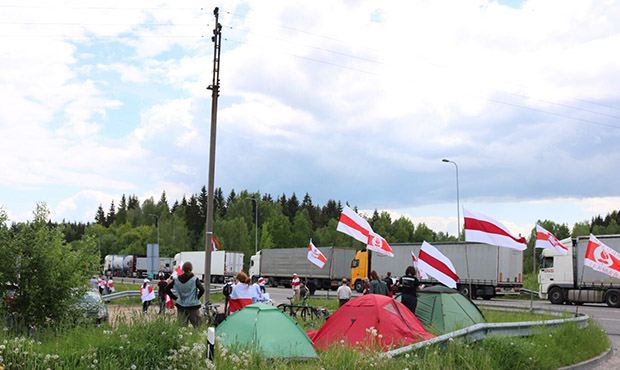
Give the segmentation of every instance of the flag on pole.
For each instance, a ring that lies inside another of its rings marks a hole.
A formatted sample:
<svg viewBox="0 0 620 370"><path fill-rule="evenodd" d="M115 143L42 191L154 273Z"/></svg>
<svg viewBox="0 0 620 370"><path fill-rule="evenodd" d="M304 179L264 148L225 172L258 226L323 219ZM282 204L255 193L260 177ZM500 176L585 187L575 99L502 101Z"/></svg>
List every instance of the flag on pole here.
<svg viewBox="0 0 620 370"><path fill-rule="evenodd" d="M427 274L420 268L418 263L418 259L415 255L413 251L411 251L411 255L414 267L419 274L421 279L427 279L429 278Z"/></svg>
<svg viewBox="0 0 620 370"><path fill-rule="evenodd" d="M524 251L527 247L525 237L514 237L505 226L499 222L487 216L480 213L472 212L463 208L465 228L465 241L478 242Z"/></svg>
<svg viewBox="0 0 620 370"><path fill-rule="evenodd" d="M536 227L536 234L537 236L536 241L535 248L540 248L552 250L564 255L568 255L568 248L561 243L554 235L545 229L541 226L537 224Z"/></svg>
<svg viewBox="0 0 620 370"><path fill-rule="evenodd" d="M220 248L220 244L216 237L212 233L211 250L212 251L218 251Z"/></svg>
<svg viewBox="0 0 620 370"><path fill-rule="evenodd" d="M368 249L375 252L392 257L394 256L391 248L385 239L378 234L374 232L368 222L349 207L345 205L343 209L337 226L337 230L350 236L357 240L366 244Z"/></svg>
<svg viewBox="0 0 620 370"><path fill-rule="evenodd" d="M182 267L183 263L181 260L180 262L176 267L172 274L171 273L172 277L177 277L182 275L183 274Z"/></svg>
<svg viewBox="0 0 620 370"><path fill-rule="evenodd" d="M459 278L453 265L449 259L433 246L425 241L421 247L418 258L418 266L430 276L434 278L443 284L451 288L456 288Z"/></svg>
<svg viewBox="0 0 620 370"><path fill-rule="evenodd" d="M584 264L593 269L620 280L620 253L604 244L591 234L588 243L585 255Z"/></svg>
<svg viewBox="0 0 620 370"><path fill-rule="evenodd" d="M309 261L320 268L323 268L327 260L326 258L320 250L313 244L312 239L310 239L308 247L308 252L307 257Z"/></svg>

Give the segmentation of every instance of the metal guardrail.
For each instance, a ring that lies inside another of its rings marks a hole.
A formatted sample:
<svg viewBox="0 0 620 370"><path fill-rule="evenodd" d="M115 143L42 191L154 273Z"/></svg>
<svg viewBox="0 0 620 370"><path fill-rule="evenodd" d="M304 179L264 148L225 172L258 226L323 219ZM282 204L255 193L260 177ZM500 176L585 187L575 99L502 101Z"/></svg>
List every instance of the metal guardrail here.
<svg viewBox="0 0 620 370"><path fill-rule="evenodd" d="M539 321L518 322L506 323L484 323L476 324L472 326L423 341L399 348L383 353L383 356L390 357L400 356L408 352L417 350L431 345L444 343L456 339L461 339L470 342L481 340L489 336L528 336L534 334L537 329L543 327L556 327L573 321L580 328L587 326L590 317L586 315L582 316L564 319L559 319Z"/></svg>
<svg viewBox="0 0 620 370"><path fill-rule="evenodd" d="M127 290L125 291L117 292L105 295L102 295L102 299L107 302L117 299L137 296L138 298L140 295L140 291L138 290ZM210 294L217 293L221 292L223 285L218 287L212 284L212 288L210 290Z"/></svg>

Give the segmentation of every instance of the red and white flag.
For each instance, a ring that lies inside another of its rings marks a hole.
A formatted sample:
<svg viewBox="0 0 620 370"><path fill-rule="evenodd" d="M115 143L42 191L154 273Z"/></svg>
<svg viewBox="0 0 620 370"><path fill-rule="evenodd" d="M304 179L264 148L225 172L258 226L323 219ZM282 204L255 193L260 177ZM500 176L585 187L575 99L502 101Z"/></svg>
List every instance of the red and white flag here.
<svg viewBox="0 0 620 370"><path fill-rule="evenodd" d="M417 272L418 272L421 279L428 279L428 275L420 268L418 263L418 259L415 255L413 251L411 251L411 255L413 263L413 265Z"/></svg>
<svg viewBox="0 0 620 370"><path fill-rule="evenodd" d="M453 265L449 259L433 246L427 242L423 242L418 257L418 265L420 269L443 284L451 288L456 288L459 278Z"/></svg>
<svg viewBox="0 0 620 370"><path fill-rule="evenodd" d="M548 249L555 251L563 255L568 255L568 248L561 243L554 235L545 229L541 226L537 224L536 227L536 234L537 236L536 241L535 248L539 248Z"/></svg>
<svg viewBox="0 0 620 370"><path fill-rule="evenodd" d="M174 277L178 277L182 275L183 274L182 267L183 263L181 260L180 262L176 267L172 274L171 275L174 279Z"/></svg>
<svg viewBox="0 0 620 370"><path fill-rule="evenodd" d="M385 255L392 257L394 256L391 248L385 239L378 234L374 232L368 222L349 207L345 205L343 208L337 227L337 231L344 233L367 245L367 249Z"/></svg>
<svg viewBox="0 0 620 370"><path fill-rule="evenodd" d="M323 268L327 260L326 258L320 250L313 244L311 238L308 247L308 252L307 257L309 261L320 268Z"/></svg>
<svg viewBox="0 0 620 370"><path fill-rule="evenodd" d="M220 248L220 244L215 235L212 235L211 246L211 251L218 251Z"/></svg>
<svg viewBox="0 0 620 370"><path fill-rule="evenodd" d="M485 215L463 209L465 228L465 241L478 242L515 249L521 251L527 248L525 237L514 237L503 224Z"/></svg>
<svg viewBox="0 0 620 370"><path fill-rule="evenodd" d="M591 234L588 243L585 255L584 264L595 270L620 280L620 253L604 244Z"/></svg>

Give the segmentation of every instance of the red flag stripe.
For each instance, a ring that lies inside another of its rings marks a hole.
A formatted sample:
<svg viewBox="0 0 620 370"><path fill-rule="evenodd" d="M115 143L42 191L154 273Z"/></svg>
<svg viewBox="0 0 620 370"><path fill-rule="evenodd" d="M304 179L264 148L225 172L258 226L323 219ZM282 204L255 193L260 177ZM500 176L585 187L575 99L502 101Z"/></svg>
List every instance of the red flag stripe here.
<svg viewBox="0 0 620 370"><path fill-rule="evenodd" d="M343 224L356 230L363 234L364 236L368 237L369 235L369 230L365 229L365 228L358 224L344 213L342 213L339 222L343 223Z"/></svg>
<svg viewBox="0 0 620 370"><path fill-rule="evenodd" d="M516 238L504 230L496 225L490 222L473 218L464 217L465 225L465 229L481 231L486 233L495 234L508 237L512 239L516 242L525 244L526 242L525 237Z"/></svg>
<svg viewBox="0 0 620 370"><path fill-rule="evenodd" d="M552 236L549 234L542 232L537 232L537 239L539 240L548 241L552 243L555 247L560 248L566 251L568 251L568 248L562 244L560 243L553 243L552 240Z"/></svg>
<svg viewBox="0 0 620 370"><path fill-rule="evenodd" d="M459 281L458 276L443 262L437 259L423 250L420 250L419 254L418 259L423 261L452 279L457 282Z"/></svg>

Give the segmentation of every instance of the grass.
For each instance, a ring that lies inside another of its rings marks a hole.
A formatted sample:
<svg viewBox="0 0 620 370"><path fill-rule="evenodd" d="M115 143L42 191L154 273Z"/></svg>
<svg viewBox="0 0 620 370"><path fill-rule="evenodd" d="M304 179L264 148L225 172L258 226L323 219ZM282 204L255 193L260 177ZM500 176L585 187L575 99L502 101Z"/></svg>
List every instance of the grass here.
<svg viewBox="0 0 620 370"><path fill-rule="evenodd" d="M495 337L471 345L457 341L450 342L444 347L432 347L395 358L385 358L378 352L371 350L360 351L337 345L327 351L318 351L319 359L310 361L290 361L267 359L252 351L218 349L215 365L221 369L376 369L553 369L593 357L607 349L609 345L607 336L591 321L587 328L579 329L573 324L568 324L556 329L541 329L539 333L529 337L517 338ZM171 317L157 317L152 320L144 320L143 315L137 315L125 321L121 320L114 328L86 326L52 332L38 333L36 338L30 339L22 337L13 338L6 332L0 332L0 362L12 369L125 369L168 368L205 369L210 367L204 360L206 351L204 329L180 328ZM512 314L512 319L521 319Z"/></svg>
<svg viewBox="0 0 620 370"><path fill-rule="evenodd" d="M489 309L487 308L480 308L487 322L491 323L508 322L531 321L537 321L558 319L570 316L569 314L565 314L561 316L546 314L532 313L525 311L513 312Z"/></svg>

